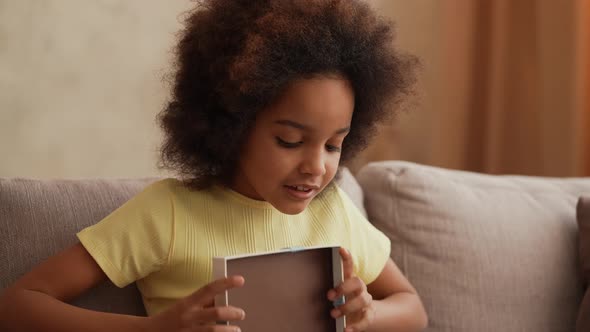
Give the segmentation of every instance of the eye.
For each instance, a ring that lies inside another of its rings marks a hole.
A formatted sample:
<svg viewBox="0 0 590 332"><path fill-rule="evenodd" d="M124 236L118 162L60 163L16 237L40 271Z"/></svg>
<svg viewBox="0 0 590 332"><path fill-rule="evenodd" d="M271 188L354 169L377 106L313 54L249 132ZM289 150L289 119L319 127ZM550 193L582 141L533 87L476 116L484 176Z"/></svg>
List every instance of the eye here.
<svg viewBox="0 0 590 332"><path fill-rule="evenodd" d="M341 152L341 148L333 145L326 145L326 150L329 152Z"/></svg>
<svg viewBox="0 0 590 332"><path fill-rule="evenodd" d="M277 136L278 137L275 137L278 144L283 147L286 148L295 148L301 145L302 143L301 141L297 142L289 142L284 140Z"/></svg>

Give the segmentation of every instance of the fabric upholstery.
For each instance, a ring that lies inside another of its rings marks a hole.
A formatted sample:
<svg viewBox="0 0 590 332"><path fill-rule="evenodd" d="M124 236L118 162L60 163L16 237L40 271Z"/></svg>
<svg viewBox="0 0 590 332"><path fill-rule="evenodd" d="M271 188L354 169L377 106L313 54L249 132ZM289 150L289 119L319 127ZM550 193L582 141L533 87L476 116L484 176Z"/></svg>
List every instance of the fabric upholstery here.
<svg viewBox="0 0 590 332"><path fill-rule="evenodd" d="M577 230L575 212L576 200L581 193L590 191L590 179L566 179L514 176L493 176L419 165L406 162L387 161L368 165L356 175L365 195L365 206L370 220L391 238L392 257L420 294L429 316L429 331L477 332L496 331L574 331L578 309L583 293L577 262Z"/></svg>
<svg viewBox="0 0 590 332"><path fill-rule="evenodd" d="M0 289L4 288L42 261L77 242L75 232L99 221L155 179L131 179L111 180L104 179L88 180L44 180L22 179L0 179L0 265L2 269L0 276ZM71 303L85 308L102 311L141 315L145 314L139 294L134 284L121 290L109 282L106 282Z"/></svg>
<svg viewBox="0 0 590 332"><path fill-rule="evenodd" d="M353 174L349 170L348 168L342 167L340 170L340 176L336 182L342 190L346 192L351 199L364 216L367 217L367 213L364 207L364 196L363 191Z"/></svg>

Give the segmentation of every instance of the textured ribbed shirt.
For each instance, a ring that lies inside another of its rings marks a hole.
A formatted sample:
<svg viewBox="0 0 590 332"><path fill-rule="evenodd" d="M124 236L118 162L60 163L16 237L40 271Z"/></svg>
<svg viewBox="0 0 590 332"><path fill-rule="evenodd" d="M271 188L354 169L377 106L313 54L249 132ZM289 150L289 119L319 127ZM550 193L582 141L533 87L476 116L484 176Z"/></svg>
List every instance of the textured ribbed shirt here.
<svg viewBox="0 0 590 332"><path fill-rule="evenodd" d="M389 239L369 223L346 194L336 185L329 185L323 193L315 197L304 211L296 215L283 214L267 202L251 199L227 188L219 186L197 191L191 190L175 179L165 179L150 185L100 222L81 231L77 235L83 245L113 283L121 288L136 281L148 315L155 314L212 281L212 257L274 251L287 247L342 246L349 250L353 256L355 272L367 285L376 279L389 257L390 249Z"/></svg>

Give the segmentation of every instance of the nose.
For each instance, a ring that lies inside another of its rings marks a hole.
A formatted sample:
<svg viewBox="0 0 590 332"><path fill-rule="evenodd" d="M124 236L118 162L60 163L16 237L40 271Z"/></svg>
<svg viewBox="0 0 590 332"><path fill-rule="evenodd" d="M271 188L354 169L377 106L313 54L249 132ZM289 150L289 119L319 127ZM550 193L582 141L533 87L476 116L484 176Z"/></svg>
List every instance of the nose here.
<svg viewBox="0 0 590 332"><path fill-rule="evenodd" d="M326 158L325 153L323 147L321 148L316 148L307 150L304 154L302 160L300 164L299 171L303 174L315 176L321 176L326 174Z"/></svg>

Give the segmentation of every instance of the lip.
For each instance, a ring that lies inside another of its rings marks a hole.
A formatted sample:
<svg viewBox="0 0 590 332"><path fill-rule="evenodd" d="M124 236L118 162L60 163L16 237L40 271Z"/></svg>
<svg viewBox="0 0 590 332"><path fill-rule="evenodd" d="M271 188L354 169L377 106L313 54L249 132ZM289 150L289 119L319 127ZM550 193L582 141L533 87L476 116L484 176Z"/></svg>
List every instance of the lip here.
<svg viewBox="0 0 590 332"><path fill-rule="evenodd" d="M318 190L320 187L319 185L311 184L300 183L296 184L287 184L286 186L298 187L299 186L314 190Z"/></svg>
<svg viewBox="0 0 590 332"><path fill-rule="evenodd" d="M298 184L296 185L285 185L284 187L288 194L293 198L297 200L306 200L311 198L316 194L319 189L319 186L314 185ZM290 187L296 187L298 186L307 187L305 188L312 189L308 192L304 192L293 189Z"/></svg>

